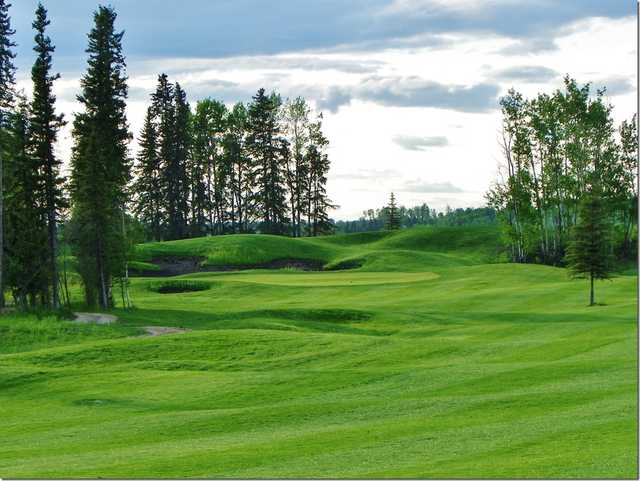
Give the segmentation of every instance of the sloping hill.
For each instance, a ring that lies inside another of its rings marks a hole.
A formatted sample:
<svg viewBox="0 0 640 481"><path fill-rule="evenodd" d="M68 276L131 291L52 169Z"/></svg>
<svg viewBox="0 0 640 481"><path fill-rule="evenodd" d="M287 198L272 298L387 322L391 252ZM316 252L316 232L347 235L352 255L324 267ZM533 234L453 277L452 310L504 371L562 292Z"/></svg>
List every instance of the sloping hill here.
<svg viewBox="0 0 640 481"><path fill-rule="evenodd" d="M308 270L357 269L376 271L418 271L437 267L497 262L500 258L500 242L498 229L491 226L444 227L419 227L393 232L376 232L329 236L317 238L293 238L265 235L233 235L141 244L137 248L137 261L132 267L146 275L170 275L190 273L199 271L294 267Z"/></svg>

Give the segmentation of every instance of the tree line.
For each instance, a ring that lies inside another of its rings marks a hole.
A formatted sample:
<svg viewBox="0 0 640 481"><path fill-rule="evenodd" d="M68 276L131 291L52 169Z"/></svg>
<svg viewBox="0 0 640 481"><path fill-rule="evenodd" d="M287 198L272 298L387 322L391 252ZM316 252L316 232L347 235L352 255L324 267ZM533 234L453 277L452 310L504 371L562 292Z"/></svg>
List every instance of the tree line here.
<svg viewBox="0 0 640 481"><path fill-rule="evenodd" d="M335 222L336 233L351 233L375 231L386 229L407 228L420 225L443 226L484 225L497 223L496 212L492 207L466 208L455 208L448 207L443 211L439 211L424 203L415 207L396 206L392 215L392 205L395 206L396 201L395 197L388 205L378 208L365 210L357 220L339 220Z"/></svg>
<svg viewBox="0 0 640 481"><path fill-rule="evenodd" d="M605 90L592 91L589 84L580 86L573 78L565 77L564 88L550 94L542 93L529 100L513 89L501 101L503 120L502 146L504 157L499 179L486 195L489 205L496 209L510 247L511 259L516 262L537 262L554 265L565 265L568 245L572 242L574 230L580 218L580 204L595 187L604 202L612 227L611 247L619 258L631 259L635 254L635 240L637 236L637 126L635 117L624 121L616 128L612 116L612 106L605 102Z"/></svg>
<svg viewBox="0 0 640 481"><path fill-rule="evenodd" d="M11 4L0 1L0 309L5 303L5 292L10 292L17 307L24 309L57 309L70 302L65 272L59 273L60 239L70 246L88 306L113 307L118 285L124 306L129 305L127 261L131 255L135 233L142 228L147 239L166 240L213 234L256 232L299 236L324 234L333 228L327 212L333 207L325 189L329 168L328 141L322 132L322 115L315 115L304 99L286 100L261 88L248 105L239 103L229 109L220 101L208 99L198 102L193 112L183 89L161 74L150 104L139 140L141 146L136 160L130 158L129 145L132 139L126 114L128 92L126 66L122 43L124 33L116 29L117 14L113 8L101 6L94 12L93 25L88 35L87 66L77 98L81 108L72 121L73 144L68 177L62 174L62 162L54 150L58 134L66 120L56 112L55 82L61 77L52 71L55 48L46 30L50 24L45 7L39 3L33 20L35 60L31 71L32 93L29 97L15 88L15 45L9 12Z"/></svg>
<svg viewBox="0 0 640 481"><path fill-rule="evenodd" d="M328 213L333 206L327 194L326 185L330 164L327 153L328 141L322 132L322 115L315 116L304 98L283 101L279 94L260 89L249 104L237 103L229 109L222 101L211 99L198 101L192 113L180 83L171 83L166 75L162 74L152 95L139 141L140 149L135 167L136 179L133 185L133 211L144 226L149 240L169 240L208 235L257 232L296 236L314 236L331 232L333 228Z"/></svg>

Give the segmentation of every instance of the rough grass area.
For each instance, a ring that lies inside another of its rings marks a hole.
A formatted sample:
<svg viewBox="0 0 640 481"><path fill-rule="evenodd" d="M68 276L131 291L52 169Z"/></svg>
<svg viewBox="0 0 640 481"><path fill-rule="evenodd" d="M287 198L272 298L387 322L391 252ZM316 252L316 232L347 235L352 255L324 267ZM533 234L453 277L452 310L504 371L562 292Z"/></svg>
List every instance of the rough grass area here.
<svg viewBox="0 0 640 481"><path fill-rule="evenodd" d="M289 247L328 264L362 259L359 269L324 272L275 271L203 272L161 281L211 284L208 290L163 295L148 288L153 279L132 279L133 311L115 310L120 322L109 326L79 325L65 321L7 316L0 318L0 478L637 478L637 277L622 275L596 286L598 306L588 307L588 281L570 279L565 270L543 266L494 263L500 256L495 233L471 228L363 234L308 240L242 236L140 246L143 255L206 256L209 261L249 263L281 256ZM145 326L174 328L170 336L145 336Z"/></svg>

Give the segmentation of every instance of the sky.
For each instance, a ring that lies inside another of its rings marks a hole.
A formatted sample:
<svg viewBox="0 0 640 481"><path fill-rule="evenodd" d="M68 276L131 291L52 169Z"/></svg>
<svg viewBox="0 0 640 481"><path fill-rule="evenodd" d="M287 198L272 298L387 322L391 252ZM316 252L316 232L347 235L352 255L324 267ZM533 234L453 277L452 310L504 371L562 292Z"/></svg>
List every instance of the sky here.
<svg viewBox="0 0 640 481"><path fill-rule="evenodd" d="M529 97L560 88L567 73L581 83L591 82L594 88L605 87L617 123L632 116L636 109L637 32L635 0L181 0L112 0L108 3L118 11L117 28L125 31L123 42L128 68L130 92L128 119L136 139L158 74L164 72L184 87L192 104L208 96L226 102L249 101L259 87L276 90L285 98L305 97L318 113L322 111L332 167L327 190L338 207L331 215L337 219L356 219L364 209L382 207L393 190L401 205L412 206L425 202L433 208L483 206L485 193L497 176L501 153L498 140L501 132L500 98L512 87ZM75 99L86 63L86 40L98 2L91 0L44 0L52 23L48 32L55 46L54 69L62 75L56 86L59 110L70 124L79 107ZM14 0L10 13L16 33L19 86L30 94L30 67L34 60L32 23L36 0ZM61 134L56 152L67 162L72 141L69 126ZM132 156L138 147L132 142Z"/></svg>

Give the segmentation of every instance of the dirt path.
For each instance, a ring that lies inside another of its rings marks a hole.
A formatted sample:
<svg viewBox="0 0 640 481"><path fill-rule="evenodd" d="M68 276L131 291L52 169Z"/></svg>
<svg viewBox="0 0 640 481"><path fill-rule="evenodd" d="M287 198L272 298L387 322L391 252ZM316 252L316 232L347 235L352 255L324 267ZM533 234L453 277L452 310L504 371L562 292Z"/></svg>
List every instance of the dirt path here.
<svg viewBox="0 0 640 481"><path fill-rule="evenodd" d="M113 315L98 313L74 313L76 317L74 322L85 323L110 324L116 322L118 318Z"/></svg>
<svg viewBox="0 0 640 481"><path fill-rule="evenodd" d="M152 336L152 337L165 335L172 334L177 334L182 333L189 332L189 329L169 327L155 326L146 326L144 328L148 335Z"/></svg>
<svg viewBox="0 0 640 481"><path fill-rule="evenodd" d="M83 323L108 324L115 323L118 319L116 316L107 314L97 313L75 313L75 322ZM188 329L171 327L155 326L144 326L143 328L147 335L154 337L165 335L185 333L191 331Z"/></svg>

